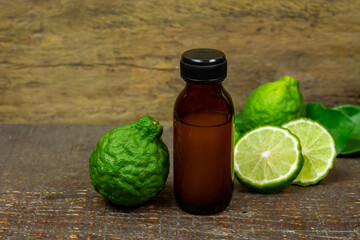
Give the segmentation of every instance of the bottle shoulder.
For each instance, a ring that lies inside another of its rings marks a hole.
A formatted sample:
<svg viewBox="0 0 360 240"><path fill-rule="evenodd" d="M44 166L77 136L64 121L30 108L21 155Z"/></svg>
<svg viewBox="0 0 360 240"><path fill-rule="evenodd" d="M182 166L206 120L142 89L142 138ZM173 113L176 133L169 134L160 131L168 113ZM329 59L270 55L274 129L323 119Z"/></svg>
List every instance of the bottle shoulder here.
<svg viewBox="0 0 360 240"><path fill-rule="evenodd" d="M224 100L225 98L230 108L232 108L233 113L234 111L234 106L232 98L228 91L224 88L223 89L223 94Z"/></svg>
<svg viewBox="0 0 360 240"><path fill-rule="evenodd" d="M174 108L174 114L180 118L183 116L196 112L211 112L223 114L232 118L234 112L234 108L233 104L232 99L229 93L221 86L215 89L204 88L190 89L186 87L180 92L176 100Z"/></svg>

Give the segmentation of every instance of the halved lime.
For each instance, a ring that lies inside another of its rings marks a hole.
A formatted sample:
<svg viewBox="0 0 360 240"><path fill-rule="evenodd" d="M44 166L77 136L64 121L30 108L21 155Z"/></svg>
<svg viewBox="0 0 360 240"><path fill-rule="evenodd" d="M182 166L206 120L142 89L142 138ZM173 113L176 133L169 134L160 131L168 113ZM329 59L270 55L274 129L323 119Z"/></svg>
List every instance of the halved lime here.
<svg viewBox="0 0 360 240"><path fill-rule="evenodd" d="M317 122L309 119L301 118L284 124L283 127L288 129L299 138L302 148L302 154L304 158L304 165L301 171L293 183L298 185L305 186L316 184L324 178L332 168L336 157L336 152L335 141L327 129Z"/></svg>
<svg viewBox="0 0 360 240"><path fill-rule="evenodd" d="M250 188L260 192L273 192L278 191L291 184L293 180L297 177L303 165L303 159L301 153L301 148L299 139L287 130L278 127L264 126L253 130L245 134L238 142L235 147L234 158L234 165L235 175L241 183Z"/></svg>

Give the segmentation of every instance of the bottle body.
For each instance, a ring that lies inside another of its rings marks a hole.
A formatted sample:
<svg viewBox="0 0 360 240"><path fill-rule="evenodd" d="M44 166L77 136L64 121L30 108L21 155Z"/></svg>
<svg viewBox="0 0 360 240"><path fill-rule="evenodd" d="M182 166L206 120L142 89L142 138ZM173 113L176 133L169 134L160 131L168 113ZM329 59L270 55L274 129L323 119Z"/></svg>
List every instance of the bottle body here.
<svg viewBox="0 0 360 240"><path fill-rule="evenodd" d="M233 188L233 152L234 108L230 95L226 92L221 83L186 83L185 89L179 95L176 101L174 109L174 186L175 196L178 204L183 210L194 213L201 214L209 214L219 212L225 209L231 200Z"/></svg>

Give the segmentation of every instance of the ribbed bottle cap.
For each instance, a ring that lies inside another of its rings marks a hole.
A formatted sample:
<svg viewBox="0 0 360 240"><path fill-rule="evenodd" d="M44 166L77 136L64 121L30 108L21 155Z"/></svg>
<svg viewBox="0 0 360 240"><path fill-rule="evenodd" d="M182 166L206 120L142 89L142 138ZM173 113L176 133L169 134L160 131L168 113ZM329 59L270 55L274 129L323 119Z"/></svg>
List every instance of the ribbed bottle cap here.
<svg viewBox="0 0 360 240"><path fill-rule="evenodd" d="M180 68L181 76L185 81L190 82L197 82L195 83L204 82L219 82L223 81L226 77L227 73L227 61L224 53L218 50L201 48L202 49L192 49L185 52L182 55L180 63Z"/></svg>

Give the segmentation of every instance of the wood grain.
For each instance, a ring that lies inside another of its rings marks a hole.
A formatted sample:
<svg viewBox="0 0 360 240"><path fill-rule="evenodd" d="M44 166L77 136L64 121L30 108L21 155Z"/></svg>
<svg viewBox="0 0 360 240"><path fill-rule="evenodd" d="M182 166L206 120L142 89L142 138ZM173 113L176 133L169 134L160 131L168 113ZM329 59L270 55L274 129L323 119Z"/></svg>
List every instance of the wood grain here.
<svg viewBox="0 0 360 240"><path fill-rule="evenodd" d="M360 239L360 160L359 155L348 158L337 158L334 167L329 174L319 185L308 187L291 186L278 194L259 194L247 191L236 180L232 202L226 210L219 214L207 216L196 216L183 212L177 207L173 193L173 176L171 171L164 191L142 206L132 209L123 209L109 203L91 187L88 171L88 158L99 137L115 126L67 125L0 125L0 239ZM172 127L165 127L163 138L172 153Z"/></svg>
<svg viewBox="0 0 360 240"><path fill-rule="evenodd" d="M321 102L328 106L340 104L360 104L360 2L355 0L335 1L316 0L312 1L266 1L236 0L212 1L208 0L192 1L159 1L151 0L129 1L89 1L50 1L0 0L0 123L77 123L96 124L125 123L136 120L144 114L150 114L165 124L171 124L173 103L184 84L179 75L179 59L182 52L190 48L205 47L221 49L227 54L229 63L228 78L225 83L234 100L236 110L240 111L247 96L260 84L278 79L284 75L290 75L301 80L301 89L307 102Z"/></svg>

